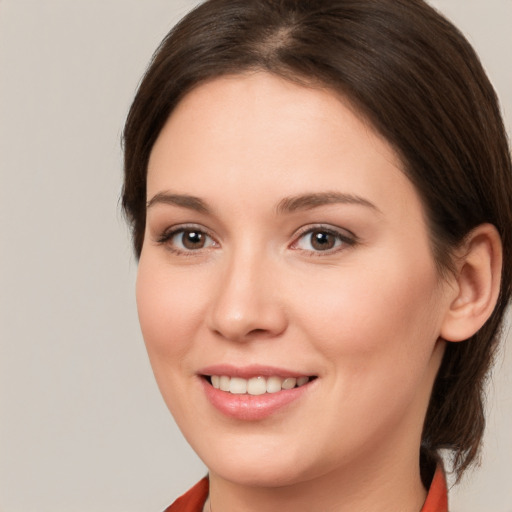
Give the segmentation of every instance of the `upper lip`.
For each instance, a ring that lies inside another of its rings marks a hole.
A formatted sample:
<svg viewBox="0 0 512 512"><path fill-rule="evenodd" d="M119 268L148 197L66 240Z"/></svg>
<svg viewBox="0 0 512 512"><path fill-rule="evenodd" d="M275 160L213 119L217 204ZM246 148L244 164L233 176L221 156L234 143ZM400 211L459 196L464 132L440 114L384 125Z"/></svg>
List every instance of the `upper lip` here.
<svg viewBox="0 0 512 512"><path fill-rule="evenodd" d="M273 366L260 365L256 364L245 366L236 366L229 364L213 364L200 369L197 373L204 376L213 376L211 375L222 376L237 377L247 379L260 376L267 377L276 376L284 378L299 377L311 377L312 374L302 372Z"/></svg>

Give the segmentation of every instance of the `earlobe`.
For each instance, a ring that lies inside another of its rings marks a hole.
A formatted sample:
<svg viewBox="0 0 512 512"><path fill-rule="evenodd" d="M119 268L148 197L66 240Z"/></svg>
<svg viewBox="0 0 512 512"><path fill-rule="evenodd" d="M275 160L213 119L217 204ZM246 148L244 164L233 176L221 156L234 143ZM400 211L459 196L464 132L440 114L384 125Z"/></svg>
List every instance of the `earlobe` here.
<svg viewBox="0 0 512 512"><path fill-rule="evenodd" d="M492 313L496 304L500 289L502 262L502 249L501 238L495 227L490 224L481 224L468 234L458 252L458 257L455 262L456 270L456 293L445 316L440 335L444 340L454 342L466 340L475 334L484 324Z"/></svg>

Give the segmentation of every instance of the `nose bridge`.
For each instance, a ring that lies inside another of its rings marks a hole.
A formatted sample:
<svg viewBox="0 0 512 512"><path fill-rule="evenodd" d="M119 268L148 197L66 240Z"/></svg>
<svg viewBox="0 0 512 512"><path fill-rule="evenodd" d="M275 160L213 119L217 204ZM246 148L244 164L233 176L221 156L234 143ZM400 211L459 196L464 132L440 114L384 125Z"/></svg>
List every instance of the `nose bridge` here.
<svg viewBox="0 0 512 512"><path fill-rule="evenodd" d="M233 250L226 259L217 284L217 292L212 301L210 316L210 328L218 334L227 339L238 341L246 341L259 337L271 337L280 334L286 327L286 319L283 306L276 291L277 259L264 250L256 250L250 243Z"/></svg>

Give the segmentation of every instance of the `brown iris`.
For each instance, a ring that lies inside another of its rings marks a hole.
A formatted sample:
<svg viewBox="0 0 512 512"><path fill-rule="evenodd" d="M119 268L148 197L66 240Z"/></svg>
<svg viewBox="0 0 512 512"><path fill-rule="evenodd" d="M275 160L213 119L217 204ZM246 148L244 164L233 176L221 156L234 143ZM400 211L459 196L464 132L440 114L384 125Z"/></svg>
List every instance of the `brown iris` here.
<svg viewBox="0 0 512 512"><path fill-rule="evenodd" d="M203 248L205 246L206 238L205 234L199 231L190 229L191 230L184 230L181 236L182 238L182 243L185 248L190 250L199 249Z"/></svg>
<svg viewBox="0 0 512 512"><path fill-rule="evenodd" d="M334 248L336 241L336 237L331 233L327 232L323 230L319 230L311 232L311 246L315 249L321 251L325 251Z"/></svg>

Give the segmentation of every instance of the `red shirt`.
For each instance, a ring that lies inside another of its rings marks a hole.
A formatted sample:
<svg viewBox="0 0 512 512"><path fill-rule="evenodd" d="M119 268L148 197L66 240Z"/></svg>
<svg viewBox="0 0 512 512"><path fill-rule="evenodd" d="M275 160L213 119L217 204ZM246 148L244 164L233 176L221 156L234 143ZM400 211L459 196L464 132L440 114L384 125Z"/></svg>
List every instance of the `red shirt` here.
<svg viewBox="0 0 512 512"><path fill-rule="evenodd" d="M186 493L169 506L164 512L202 512L204 504L208 496L209 488L208 478L205 477ZM435 474L426 500L420 512L448 512L447 488L443 470L439 467Z"/></svg>

